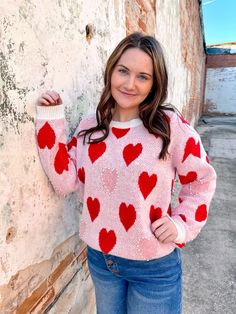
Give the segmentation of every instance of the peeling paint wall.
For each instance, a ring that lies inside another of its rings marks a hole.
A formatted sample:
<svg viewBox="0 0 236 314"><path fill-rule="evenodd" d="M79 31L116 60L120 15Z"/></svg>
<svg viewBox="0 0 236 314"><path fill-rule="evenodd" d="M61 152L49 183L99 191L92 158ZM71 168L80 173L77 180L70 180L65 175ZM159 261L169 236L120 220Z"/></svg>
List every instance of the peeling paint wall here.
<svg viewBox="0 0 236 314"><path fill-rule="evenodd" d="M119 40L126 35L124 5L122 1L87 0L83 1L70 0L46 1L27 0L9 1L1 0L0 5L0 107L0 224L0 313L12 313L16 308L18 313L38 312L48 306L71 279L77 269L77 280L84 291L91 290L91 283L87 273L87 265L83 258L84 247L78 238L78 224L81 207L74 194L64 200L57 197L43 171L39 160L35 143L34 125L35 117L35 103L40 94L46 90L53 89L60 93L66 105L66 115L70 126L68 133L73 132L82 115L95 109L102 86L102 76L104 65L108 56ZM94 303L93 292L86 296L78 294L80 306L89 307ZM55 271L55 276L51 279Z"/></svg>
<svg viewBox="0 0 236 314"><path fill-rule="evenodd" d="M203 42L202 31L200 21L200 9L198 0L188 1L156 0L156 15L157 37L164 47L167 62L169 77L169 95L168 100L180 110L183 114L192 124L196 124L200 114L203 101L203 97L205 70L205 56Z"/></svg>
<svg viewBox="0 0 236 314"><path fill-rule="evenodd" d="M207 114L236 114L236 55L212 55L207 57L206 87L205 92L204 112Z"/></svg>
<svg viewBox="0 0 236 314"><path fill-rule="evenodd" d="M202 95L202 74L204 70L204 56L199 18L199 1L111 0L107 1L77 0L40 1L32 0L1 0L0 7L0 142L0 313L41 313L47 309L52 314L63 313L95 313L94 293L86 259L85 247L78 236L78 224L81 208L74 193L64 199L57 197L42 169L37 153L34 130L35 112L35 104L42 91L54 89L60 93L66 106L66 115L68 122L68 135L72 134L82 116L95 110L103 84L103 71L106 60L117 43L128 33L138 30L151 34L156 34L165 49L170 78L169 99L193 124L197 121Z"/></svg>

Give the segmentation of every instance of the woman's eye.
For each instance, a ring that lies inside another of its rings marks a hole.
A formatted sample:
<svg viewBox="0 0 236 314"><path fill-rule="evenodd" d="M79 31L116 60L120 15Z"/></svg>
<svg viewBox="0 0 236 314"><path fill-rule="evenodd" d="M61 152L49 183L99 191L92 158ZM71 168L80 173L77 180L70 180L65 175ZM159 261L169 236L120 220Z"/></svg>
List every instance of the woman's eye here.
<svg viewBox="0 0 236 314"><path fill-rule="evenodd" d="M147 80L147 77L143 75L140 75L139 78L141 80Z"/></svg>
<svg viewBox="0 0 236 314"><path fill-rule="evenodd" d="M126 74L127 72L127 70L125 69L119 69L118 71L123 74Z"/></svg>

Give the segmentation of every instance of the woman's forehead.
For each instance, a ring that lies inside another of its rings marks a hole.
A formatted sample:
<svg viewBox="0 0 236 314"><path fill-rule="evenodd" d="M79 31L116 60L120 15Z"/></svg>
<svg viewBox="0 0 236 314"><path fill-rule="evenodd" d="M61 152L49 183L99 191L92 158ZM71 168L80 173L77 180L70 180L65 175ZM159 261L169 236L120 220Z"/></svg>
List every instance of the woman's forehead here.
<svg viewBox="0 0 236 314"><path fill-rule="evenodd" d="M151 57L145 52L142 50L138 48L129 48L123 53L117 63L117 65L122 65L130 69L131 71L132 69L141 70L138 72L143 72L144 68L147 72L148 70L152 72L153 68L153 65Z"/></svg>

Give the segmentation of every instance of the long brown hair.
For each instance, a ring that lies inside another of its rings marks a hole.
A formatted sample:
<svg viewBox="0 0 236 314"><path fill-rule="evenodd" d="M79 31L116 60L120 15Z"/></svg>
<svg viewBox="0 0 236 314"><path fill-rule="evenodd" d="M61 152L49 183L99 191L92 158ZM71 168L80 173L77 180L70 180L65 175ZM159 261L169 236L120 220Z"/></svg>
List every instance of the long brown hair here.
<svg viewBox="0 0 236 314"><path fill-rule="evenodd" d="M80 136L84 135L84 144L87 133L89 135L87 144L98 143L106 139L109 133L109 125L112 119L112 110L115 106L115 101L111 93L111 77L113 70L121 56L127 49L134 48L139 48L150 56L153 62L153 85L149 94L143 102L139 106L139 116L142 120L144 125L150 133L158 135L162 140L163 143L159 158L164 160L168 152L168 148L170 141L170 129L168 117L163 110L169 110L174 111L173 106L164 104L167 96L168 75L162 49L160 44L154 37L135 32L124 38L117 46L107 61L104 77L104 88L99 102L96 111L97 126L85 130L81 130L78 135ZM93 139L91 137L96 131L102 131L103 135L99 138Z"/></svg>

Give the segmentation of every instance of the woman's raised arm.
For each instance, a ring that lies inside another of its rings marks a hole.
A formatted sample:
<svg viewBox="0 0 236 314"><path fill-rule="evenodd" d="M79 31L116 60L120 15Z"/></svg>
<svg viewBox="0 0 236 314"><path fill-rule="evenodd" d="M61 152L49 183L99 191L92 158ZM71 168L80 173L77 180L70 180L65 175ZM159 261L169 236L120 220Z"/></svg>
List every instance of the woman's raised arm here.
<svg viewBox="0 0 236 314"><path fill-rule="evenodd" d="M78 189L79 182L78 177L78 170L80 174L81 172L77 164L78 159L77 156L77 139L76 135L78 132L78 128L75 133L75 134L69 142L67 139L66 132L67 124L64 113L64 105L62 104L62 100L59 94L54 91L48 91L39 98L37 106L36 133L38 151L42 166L53 186L57 194L64 196Z"/></svg>

